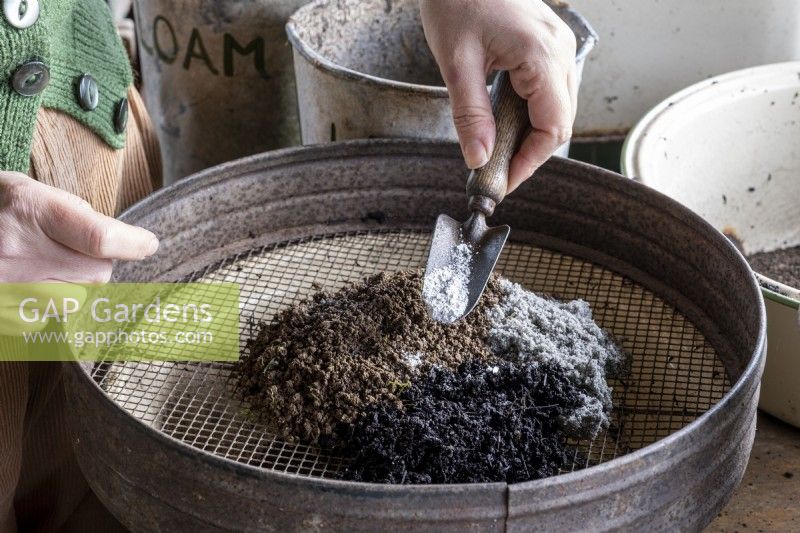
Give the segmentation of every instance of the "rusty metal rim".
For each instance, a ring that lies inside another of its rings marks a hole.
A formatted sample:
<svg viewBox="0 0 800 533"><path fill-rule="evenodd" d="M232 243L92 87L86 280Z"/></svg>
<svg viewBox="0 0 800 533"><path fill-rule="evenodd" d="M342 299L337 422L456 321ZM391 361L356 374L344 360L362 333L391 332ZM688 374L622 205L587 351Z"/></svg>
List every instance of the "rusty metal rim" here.
<svg viewBox="0 0 800 533"><path fill-rule="evenodd" d="M355 156L390 154L449 156L458 145L445 141L420 141L409 139L366 139L303 147L294 147L256 155L220 165L186 178L135 204L121 215L123 222L132 213L142 210L152 210L169 203L174 196L182 196L217 182L234 179L238 176L223 172L229 168L235 168L238 175L246 173L248 169L278 167L293 163L329 159L334 156L339 159ZM766 310L755 275L750 278L750 288L759 298L759 331L754 351L738 379L719 402L691 423L666 437L635 451L601 464L570 473L516 484L499 483L511 488L540 489L564 482L601 475L621 466L628 466L664 451L678 441L688 438L702 426L711 423L711 419L725 411L730 404L746 403L745 394L753 395L757 389L757 381L751 379L763 363L766 355ZM133 420L140 431L180 454L192 457L213 467L218 467L257 479L267 480L274 479L297 480L333 489L348 489L372 492L397 492L409 489L409 485L396 485L347 481L309 477L262 469L213 455L160 432L131 415L107 396L82 367L80 363L68 363L84 379L91 383L90 387L98 400L120 416ZM656 191L630 180L613 180L623 187L640 188L640 193L658 197L661 204L672 210L676 219L718 233L713 227L683 205ZM433 493L468 487L490 487L498 483L478 483L474 484L443 484L413 485L414 490ZM738 256L745 266L744 258L730 241L721 237L719 244ZM613 172L601 171L608 177L617 177ZM568 165L581 166L587 165L570 161ZM563 165L568 160L553 158Z"/></svg>
<svg viewBox="0 0 800 533"><path fill-rule="evenodd" d="M296 16L306 11L316 8L319 3L325 0L318 0L298 9L290 18L285 27L288 38L295 50L301 53L305 59L317 68L323 70L343 79L364 82L382 89L389 89L441 98L448 98L448 92L446 87L420 84L388 79L352 69L334 62L316 51L310 43L302 39L296 29ZM596 33L583 16L570 7L567 3L556 0L554 4L558 5L569 18L568 22L570 27L580 32L580 36L583 40L576 52L576 63L583 61L598 41L598 37Z"/></svg>

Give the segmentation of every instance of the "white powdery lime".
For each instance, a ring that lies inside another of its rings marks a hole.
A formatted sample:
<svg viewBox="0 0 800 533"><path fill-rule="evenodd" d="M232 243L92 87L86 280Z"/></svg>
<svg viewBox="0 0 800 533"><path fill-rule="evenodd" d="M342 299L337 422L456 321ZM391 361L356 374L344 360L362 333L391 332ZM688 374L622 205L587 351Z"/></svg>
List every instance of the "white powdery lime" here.
<svg viewBox="0 0 800 533"><path fill-rule="evenodd" d="M404 352L401 354L405 363L411 368L416 369L422 362L425 355L421 352L417 351L415 352Z"/></svg>
<svg viewBox="0 0 800 533"><path fill-rule="evenodd" d="M580 392L579 407L562 420L566 430L574 434L593 437L610 423L609 416L612 406L612 391L606 377L623 371L627 362L627 357L610 335L594 322L589 304L583 300L564 302L542 297L513 282L501 278L500 285L503 295L499 303L486 311L491 324L488 342L491 350L496 355L536 364L548 362L560 368L567 379L573 383Z"/></svg>
<svg viewBox="0 0 800 533"><path fill-rule="evenodd" d="M433 319L442 323L453 323L467 312L468 298L469 265L473 253L467 244L462 243L455 247L446 266L434 270L425 276L423 283L423 298Z"/></svg>

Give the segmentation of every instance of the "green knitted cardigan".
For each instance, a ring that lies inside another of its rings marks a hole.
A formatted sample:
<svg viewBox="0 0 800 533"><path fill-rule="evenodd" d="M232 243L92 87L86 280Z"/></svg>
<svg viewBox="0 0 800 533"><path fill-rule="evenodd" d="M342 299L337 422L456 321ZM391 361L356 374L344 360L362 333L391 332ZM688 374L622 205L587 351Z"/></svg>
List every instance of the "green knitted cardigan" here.
<svg viewBox="0 0 800 533"><path fill-rule="evenodd" d="M39 0L41 8L39 19L30 28L16 29L0 14L0 139L0 169L27 172L29 168L31 146L38 109L43 106L65 112L90 128L112 147L118 149L123 147L126 135L115 133L114 116L116 105L125 97L132 82L132 74L127 55L114 27L110 12L104 0ZM46 88L37 96L22 96L13 89L11 82L15 70L22 64L31 60L43 61L50 69L50 81ZM93 111L86 111L77 103L76 84L79 77L87 72L96 79L99 91L99 104Z"/></svg>

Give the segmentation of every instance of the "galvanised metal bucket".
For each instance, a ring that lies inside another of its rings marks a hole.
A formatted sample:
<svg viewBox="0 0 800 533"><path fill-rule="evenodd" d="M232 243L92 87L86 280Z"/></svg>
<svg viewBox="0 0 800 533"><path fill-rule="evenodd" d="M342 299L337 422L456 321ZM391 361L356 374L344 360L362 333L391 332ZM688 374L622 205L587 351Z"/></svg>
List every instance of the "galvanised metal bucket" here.
<svg viewBox="0 0 800 533"><path fill-rule="evenodd" d="M136 0L135 9L144 97L158 132L163 154L165 183L170 183L194 172L225 161L267 150L299 144L300 139L292 58L283 27L292 12L309 0Z"/></svg>
<svg viewBox="0 0 800 533"><path fill-rule="evenodd" d="M799 62L788 62L737 71L698 83L668 98L649 112L631 132L624 147L622 164L624 173L674 198L699 214L738 243L746 254L800 245L800 97ZM762 383L760 408L800 428L800 327L797 310L800 305L800 287L790 287L758 274L765 298L768 317L768 339L769 353Z"/></svg>
<svg viewBox="0 0 800 533"><path fill-rule="evenodd" d="M303 144L310 144L349 139L381 137L405 137L456 140L456 136L447 92L434 59L426 43L416 0L318 0L296 11L285 28L293 46ZM575 33L578 43L576 58L579 78L587 56L595 44L596 36L584 18L559 1L552 7ZM567 155L568 144L559 149L558 155Z"/></svg>

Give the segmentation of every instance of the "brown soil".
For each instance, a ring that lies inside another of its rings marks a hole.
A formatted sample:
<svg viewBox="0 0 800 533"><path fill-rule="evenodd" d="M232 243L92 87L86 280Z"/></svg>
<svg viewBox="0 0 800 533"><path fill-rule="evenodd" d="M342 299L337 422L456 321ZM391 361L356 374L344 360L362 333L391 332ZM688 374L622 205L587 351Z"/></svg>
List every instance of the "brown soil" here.
<svg viewBox="0 0 800 533"><path fill-rule="evenodd" d="M782 283L795 288L800 288L800 246L788 248L769 252L764 252L748 256L748 260L753 270Z"/></svg>
<svg viewBox="0 0 800 533"><path fill-rule="evenodd" d="M392 274L377 274L356 285L333 292L320 292L284 311L271 324L261 324L257 333L247 344L240 363L239 380L245 400L284 438L315 443L322 437L333 436L337 424L354 422L365 406L385 401L401 408L400 395L411 386L411 378L435 365L454 371L461 363L472 359L491 360L486 340L489 330L486 308L498 303L500 293L496 280L492 279L476 310L455 325L444 325L431 320L421 296L422 273L406 271ZM413 359L420 356L422 361L416 366Z"/></svg>

